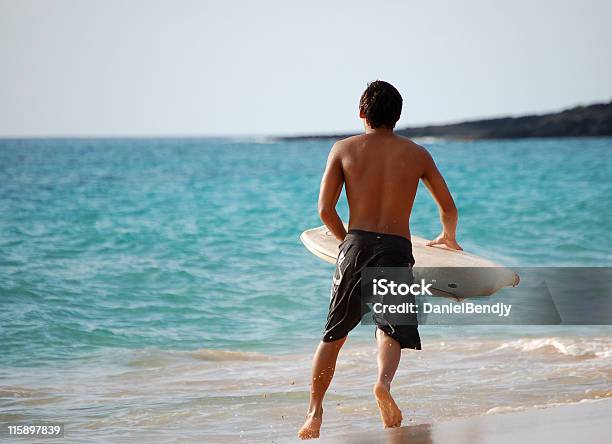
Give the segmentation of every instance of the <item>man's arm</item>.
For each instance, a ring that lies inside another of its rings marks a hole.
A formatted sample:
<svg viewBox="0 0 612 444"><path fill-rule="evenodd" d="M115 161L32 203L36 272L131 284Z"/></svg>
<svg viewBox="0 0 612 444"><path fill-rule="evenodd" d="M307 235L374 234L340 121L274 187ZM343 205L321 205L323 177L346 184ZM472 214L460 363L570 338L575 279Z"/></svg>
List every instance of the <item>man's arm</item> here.
<svg viewBox="0 0 612 444"><path fill-rule="evenodd" d="M339 147L337 143L331 149L321 183L318 204L318 210L320 218L329 229L335 237L341 241L345 239L346 233L343 223L336 210L336 205L340 196L344 180L339 153Z"/></svg>
<svg viewBox="0 0 612 444"><path fill-rule="evenodd" d="M458 250L462 250L456 240L456 230L458 219L458 212L451 194L444 179L430 154L424 150L425 154L425 167L423 175L421 179L431 193L439 208L440 219L443 229L441 234L435 239L427 243L428 246L439 245L444 245L450 248Z"/></svg>

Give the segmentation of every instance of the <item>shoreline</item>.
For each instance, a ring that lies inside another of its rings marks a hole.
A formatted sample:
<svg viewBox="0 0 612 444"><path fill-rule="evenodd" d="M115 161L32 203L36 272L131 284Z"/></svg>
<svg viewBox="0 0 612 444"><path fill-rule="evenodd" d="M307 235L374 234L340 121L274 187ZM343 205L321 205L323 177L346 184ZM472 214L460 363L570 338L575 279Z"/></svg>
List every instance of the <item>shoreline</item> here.
<svg viewBox="0 0 612 444"><path fill-rule="evenodd" d="M612 416L612 398L579 402L567 405L492 414L432 423L404 426L396 429L380 430L356 434L338 434L320 439L312 442L332 444L330 443L382 443L438 444L452 442L470 442L504 444L514 444L518 442L559 443L574 443L578 442L599 443L608 442L612 428L609 420Z"/></svg>

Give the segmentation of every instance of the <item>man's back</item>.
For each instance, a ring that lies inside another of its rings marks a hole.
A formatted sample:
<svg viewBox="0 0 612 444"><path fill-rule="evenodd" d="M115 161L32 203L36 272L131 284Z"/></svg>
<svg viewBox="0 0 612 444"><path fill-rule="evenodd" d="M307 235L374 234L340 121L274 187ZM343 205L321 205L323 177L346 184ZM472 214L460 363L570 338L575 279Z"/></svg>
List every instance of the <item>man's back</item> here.
<svg viewBox="0 0 612 444"><path fill-rule="evenodd" d="M374 232L399 235L410 239L409 220L419 181L423 181L439 206L441 220L444 230L431 244L444 244L451 248L460 249L455 239L455 229L457 212L452 197L442 176L429 153L424 148L405 138L395 135L391 129L369 129L364 134L347 138L336 143L331 150L321 184L319 199L319 211L321 218L338 239L342 240L346 233L335 207L343 186L345 185L350 210L349 229L358 229Z"/></svg>
<svg viewBox="0 0 612 444"><path fill-rule="evenodd" d="M425 150L413 142L390 132L379 134L363 134L340 141L337 145L350 211L349 228L399 235L410 239L409 220L419 181L425 171L428 156Z"/></svg>

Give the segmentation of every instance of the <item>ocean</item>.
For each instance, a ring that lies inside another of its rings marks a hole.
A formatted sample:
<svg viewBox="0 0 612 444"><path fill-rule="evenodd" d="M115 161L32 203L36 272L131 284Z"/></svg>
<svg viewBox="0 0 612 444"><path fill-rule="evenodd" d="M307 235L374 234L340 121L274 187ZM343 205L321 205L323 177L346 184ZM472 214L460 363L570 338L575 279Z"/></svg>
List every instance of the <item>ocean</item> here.
<svg viewBox="0 0 612 444"><path fill-rule="evenodd" d="M307 407L310 362L325 320L333 267L309 254L297 239L302 230L320 225L316 207L319 182L331 143L327 141L286 141L218 138L130 139L0 139L0 422L50 421L66 423L65 442L126 442L137 438L150 442L282 442L293 439ZM424 139L446 179L459 207L458 239L464 249L513 267L612 266L612 138L460 142ZM562 326L421 326L423 351L405 351L393 389L408 425L594 400L612 397L612 327ZM371 389L377 374L372 326L358 326L341 353L335 379L327 397L324 436L381 427ZM423 186L419 189L411 222L411 233L430 239L440 232L436 207ZM346 199L341 197L340 214L347 220Z"/></svg>

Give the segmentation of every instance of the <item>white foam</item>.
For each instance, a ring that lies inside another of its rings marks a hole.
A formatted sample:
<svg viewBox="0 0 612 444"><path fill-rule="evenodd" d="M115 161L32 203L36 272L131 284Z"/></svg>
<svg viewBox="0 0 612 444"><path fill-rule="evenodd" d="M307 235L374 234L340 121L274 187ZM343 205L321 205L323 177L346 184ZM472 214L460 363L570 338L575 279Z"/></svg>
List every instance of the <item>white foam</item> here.
<svg viewBox="0 0 612 444"><path fill-rule="evenodd" d="M522 352L542 352L553 351L556 353L567 356L586 358L608 358L612 356L612 348L609 340L600 340L596 338L583 339L579 338L563 338L549 337L551 338L521 339L504 343L493 351L503 350L508 348L518 350Z"/></svg>
<svg viewBox="0 0 612 444"><path fill-rule="evenodd" d="M490 409L483 414L485 415L489 415L505 413L517 412L530 410L535 409L542 409L587 403L591 403L605 400L610 397L601 397L591 398L585 398L577 401L561 403L562 402L556 402L544 404L527 405L519 406L505 406L495 407Z"/></svg>

